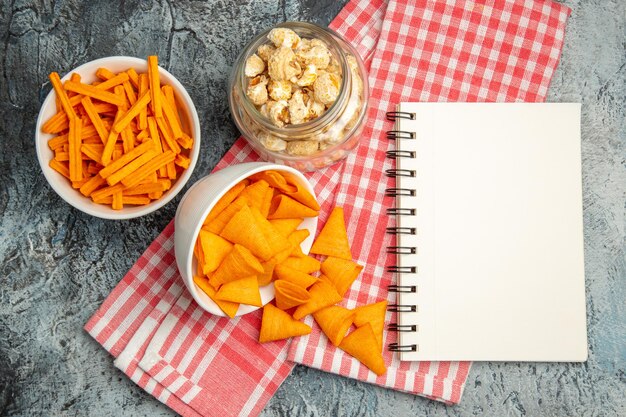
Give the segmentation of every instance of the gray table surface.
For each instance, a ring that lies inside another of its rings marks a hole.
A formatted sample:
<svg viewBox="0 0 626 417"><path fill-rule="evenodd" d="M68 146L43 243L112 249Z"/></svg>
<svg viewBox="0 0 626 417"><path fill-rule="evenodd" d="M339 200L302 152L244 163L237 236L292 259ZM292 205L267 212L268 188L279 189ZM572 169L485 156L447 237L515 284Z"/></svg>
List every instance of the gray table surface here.
<svg viewBox="0 0 626 417"><path fill-rule="evenodd" d="M81 329L139 255L173 216L180 197L156 213L140 219L118 222L99 220L72 209L51 190L37 165L33 137L35 121L41 102L50 89L46 76L52 71L64 73L86 61L109 55L145 56L157 53L162 64L188 88L202 120L202 157L189 184L207 174L238 136L228 112L225 83L239 49L260 30L285 20L307 20L327 25L343 6L335 1L182 1L178 2L45 0L0 2L0 29L2 57L0 87L0 411L0 415L15 416L45 415L66 416L172 415L172 411L141 390L113 366L112 358ZM626 1L565 1L572 9L561 63L550 88L549 102L582 102L582 128L585 252L589 347L589 360L583 364L474 363L460 404L454 407L298 366L267 405L262 416L316 415L403 416L407 415L580 416L626 415L626 270L625 247L626 225Z"/></svg>

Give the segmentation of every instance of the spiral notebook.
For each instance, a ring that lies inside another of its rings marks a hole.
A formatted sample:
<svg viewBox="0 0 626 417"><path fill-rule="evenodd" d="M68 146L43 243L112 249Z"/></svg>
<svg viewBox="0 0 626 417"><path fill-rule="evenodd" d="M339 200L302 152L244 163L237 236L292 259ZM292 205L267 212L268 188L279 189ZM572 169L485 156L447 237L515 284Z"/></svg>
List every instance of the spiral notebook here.
<svg viewBox="0 0 626 417"><path fill-rule="evenodd" d="M396 168L387 173L396 177L396 188L387 190L387 194L396 197L396 206L388 210L398 220L390 232L397 234L397 244L389 249L397 255L397 264L390 268L396 273L398 302L391 309L398 312L398 322L392 326L399 332L399 341L390 348L399 352L401 360L544 361L586 361L587 351L583 239L580 121L580 104L546 103L403 103L386 117L396 121L395 130L388 132L388 137L396 141L396 149L388 152L388 156L397 160Z"/></svg>

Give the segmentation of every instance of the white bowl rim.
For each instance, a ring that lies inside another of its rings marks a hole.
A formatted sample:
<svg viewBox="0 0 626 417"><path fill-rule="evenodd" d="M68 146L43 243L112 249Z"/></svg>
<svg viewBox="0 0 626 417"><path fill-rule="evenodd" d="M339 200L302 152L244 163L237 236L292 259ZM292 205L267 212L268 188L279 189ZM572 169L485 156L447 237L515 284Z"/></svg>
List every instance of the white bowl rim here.
<svg viewBox="0 0 626 417"><path fill-rule="evenodd" d="M179 194L190 178L194 170L199 157L201 133L199 118L196 107L184 86L180 83L176 77L164 68L159 66L159 71L172 78L171 83L177 88L176 92L189 108L190 116L195 131L194 142L190 155L190 165L176 181L170 190L161 198L144 206L135 208L132 212L118 211L112 210L104 212L96 210L87 197L82 196L86 204L80 204L65 197L65 191L57 182L60 175L48 166L49 161L44 161L42 149L43 143L41 128L43 124L43 110L49 106L54 99L52 88L41 105L35 128L35 139L37 158L42 172L48 183L58 196L62 198L65 202L82 212L99 218L111 220L125 220L140 217L156 211L163 207ZM146 60L141 58L126 56L111 56L100 58L84 63L70 71L61 78L62 81L68 80L73 72L77 72L85 67L108 63L114 61L127 61L130 65L135 64L146 65Z"/></svg>
<svg viewBox="0 0 626 417"><path fill-rule="evenodd" d="M200 299L197 294L196 284L193 280L194 273L192 269L194 253L193 248L203 224L203 221L221 197L237 183L257 173L270 170L285 171L292 173L302 180L306 185L308 190L317 201L317 197L313 187L303 173L294 168L288 166L266 162L250 162L248 163L258 165L233 178L224 189L220 191L208 206L202 211L201 220L194 228L192 235L191 244L187 249L187 256L184 261L186 277L181 273L183 279L192 296L198 305L204 310L211 314L218 316L230 318L218 307L215 311L207 309L204 301ZM248 314L262 308L254 306L241 304L235 316L238 317ZM179 204L175 215L179 216L179 211L185 200L194 188L210 175L209 174L191 186ZM272 301L276 297L272 297L263 304L264 305ZM316 228L318 216L316 218L314 227ZM314 238L316 230L313 230L312 237ZM272 281L268 286L274 286ZM308 254L308 248L304 254Z"/></svg>

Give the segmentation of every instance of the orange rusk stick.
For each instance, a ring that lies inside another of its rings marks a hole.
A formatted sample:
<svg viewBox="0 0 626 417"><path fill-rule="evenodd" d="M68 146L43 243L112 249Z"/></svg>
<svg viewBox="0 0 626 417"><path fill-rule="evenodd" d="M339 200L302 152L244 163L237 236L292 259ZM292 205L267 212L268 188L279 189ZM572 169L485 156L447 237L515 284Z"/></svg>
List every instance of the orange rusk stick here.
<svg viewBox="0 0 626 417"><path fill-rule="evenodd" d="M47 121L42 127L42 131L45 133L50 133L52 134L59 133L65 130L69 127L69 121L65 112L61 111L61 112L56 114Z"/></svg>
<svg viewBox="0 0 626 417"><path fill-rule="evenodd" d="M139 184L131 188L125 189L123 192L124 196L133 195L147 194L155 192L165 191L163 183L157 182L155 183Z"/></svg>
<svg viewBox="0 0 626 417"><path fill-rule="evenodd" d="M151 95L147 92L142 95L128 111L113 125L113 129L117 132L121 132L131 121L135 117L139 114L142 109L145 109L148 104L151 100Z"/></svg>
<svg viewBox="0 0 626 417"><path fill-rule="evenodd" d="M136 158L150 150L154 150L154 142L147 142L140 145L127 153L123 155L118 159L112 162L106 166L100 171L100 175L104 178L106 178L123 167L127 164L132 161Z"/></svg>
<svg viewBox="0 0 626 417"><path fill-rule="evenodd" d="M158 155L146 164L123 179L121 182L124 187L129 188L135 186L145 177L150 175L174 160L176 155L170 151Z"/></svg>
<svg viewBox="0 0 626 417"><path fill-rule="evenodd" d="M172 180L176 178L177 174L176 173L176 168L174 163L173 161L169 163L168 163L165 168L166 169L167 177ZM163 148L164 152L170 151L171 150L168 145L167 142L163 142Z"/></svg>
<svg viewBox="0 0 626 417"><path fill-rule="evenodd" d="M121 73L117 75L116 75L112 78L102 83L97 85L97 88L103 90L107 90L121 84L129 79L127 74L125 73Z"/></svg>
<svg viewBox="0 0 626 417"><path fill-rule="evenodd" d="M115 184L117 185L102 188L98 190L91 193L91 197L94 201L103 199L104 198L112 195L117 192L121 192L125 188L120 184Z"/></svg>
<svg viewBox="0 0 626 417"><path fill-rule="evenodd" d="M178 154L175 160L175 164L183 168L183 169L187 169L189 167L190 163L190 158L187 157L187 156L180 154Z"/></svg>
<svg viewBox="0 0 626 417"><path fill-rule="evenodd" d="M98 174L92 177L85 183L81 186L79 190L84 196L88 197L98 188L102 185L107 181Z"/></svg>
<svg viewBox="0 0 626 417"><path fill-rule="evenodd" d="M81 151L88 157L92 160L96 162L100 162L102 158L102 155L104 147L103 145L99 145L87 144L83 143L81 147Z"/></svg>
<svg viewBox="0 0 626 417"><path fill-rule="evenodd" d="M101 80L106 81L116 76L115 75L112 71L111 71L106 68L100 67L96 72L96 76L101 79Z"/></svg>
<svg viewBox="0 0 626 417"><path fill-rule="evenodd" d="M79 181L83 179L81 145L81 137L82 119L75 117L70 119L70 124L68 141L69 145L69 163L70 181Z"/></svg>
<svg viewBox="0 0 626 417"><path fill-rule="evenodd" d="M162 91L166 98L166 100L171 108L174 110L174 113L179 124L180 125L182 126L179 113L177 106L173 89L170 85L165 85L162 87Z"/></svg>
<svg viewBox="0 0 626 417"><path fill-rule="evenodd" d="M88 165L88 167L87 172L90 174L98 174L99 172L102 167L99 163L91 162Z"/></svg>
<svg viewBox="0 0 626 417"><path fill-rule="evenodd" d="M118 136L118 133L111 129L103 150L102 155L102 159L101 161L102 165L106 166L110 163ZM116 120L118 120L123 112L122 110L119 110L116 116Z"/></svg>
<svg viewBox="0 0 626 417"><path fill-rule="evenodd" d="M136 205L144 205L149 204L151 200L147 197L143 196L136 195L138 196L128 196L124 195L123 198L123 204Z"/></svg>
<svg viewBox="0 0 626 417"><path fill-rule="evenodd" d="M185 149L191 149L193 145L193 139L189 136L187 134L183 133L182 137L177 140L181 147Z"/></svg>
<svg viewBox="0 0 626 417"><path fill-rule="evenodd" d="M153 55L148 57L148 74L150 87L151 97L151 107L155 116L158 117L162 117L162 107L160 85L160 79L158 67L158 57Z"/></svg>
<svg viewBox="0 0 626 417"><path fill-rule="evenodd" d="M70 178L70 174L67 165L60 162L54 159L52 159L49 163L50 167L55 170L68 179Z"/></svg>
<svg viewBox="0 0 626 417"><path fill-rule="evenodd" d="M156 120L152 117L148 117L148 127L152 140L155 144L155 148L159 153L163 153L162 142L158 130ZM167 172L165 167L161 167L158 174L161 177L167 177Z"/></svg>
<svg viewBox="0 0 626 417"><path fill-rule="evenodd" d="M74 83L70 81L65 84L66 90L75 92L109 103L113 104L118 106L123 105L124 102L122 98L112 93L104 91L101 89L93 86L80 83Z"/></svg>
<svg viewBox="0 0 626 417"><path fill-rule="evenodd" d="M90 97L84 97L81 102L87 114L98 134L103 143L107 140L109 133L105 127L103 122L93 104Z"/></svg>
<svg viewBox="0 0 626 417"><path fill-rule="evenodd" d="M175 111L170 105L163 93L159 92L161 96L163 111L167 120L172 131L173 137L175 139L181 138L183 133L178 119L175 114Z"/></svg>
<svg viewBox="0 0 626 417"><path fill-rule="evenodd" d="M139 89L139 76L138 74L134 68L131 68L126 71L129 77L129 80L134 87L135 89Z"/></svg>
<svg viewBox="0 0 626 417"><path fill-rule="evenodd" d="M115 185L128 175L147 163L157 155L157 153L153 151L148 151L138 157L124 166L120 169L107 177L106 176L106 180L109 185Z"/></svg>
<svg viewBox="0 0 626 417"><path fill-rule="evenodd" d="M54 151L58 149L63 147L63 145L68 143L68 136L66 133L65 135L57 136L49 140L48 143L49 148Z"/></svg>
<svg viewBox="0 0 626 417"><path fill-rule="evenodd" d="M112 209L115 210L121 210L123 207L123 199L122 192L118 191L113 194L112 203Z"/></svg>
<svg viewBox="0 0 626 417"><path fill-rule="evenodd" d="M163 196L164 193L161 191L159 192L149 193L148 196L149 198L154 200L159 199Z"/></svg>
<svg viewBox="0 0 626 417"><path fill-rule="evenodd" d="M61 102L62 107L69 118L76 118L76 114L64 89L59 76L57 72L52 72L49 77L54 90Z"/></svg>
<svg viewBox="0 0 626 417"><path fill-rule="evenodd" d="M141 97L145 92L149 91L149 80L147 74L139 74L139 86L138 93ZM140 130L144 130L148 128L147 117L147 109L145 108L141 110L141 111L138 117L137 123Z"/></svg>
<svg viewBox="0 0 626 417"><path fill-rule="evenodd" d="M117 106L107 103L96 103L98 104L93 104L94 107L98 113L115 113L117 110Z"/></svg>
<svg viewBox="0 0 626 417"><path fill-rule="evenodd" d="M162 137L167 144L168 144L169 148L177 154L181 152L181 149L172 134L172 132L167 125L167 124L163 118L156 118L156 121L160 130L162 134Z"/></svg>
<svg viewBox="0 0 626 417"><path fill-rule="evenodd" d="M134 105L137 100L137 96L130 82L131 81L126 81L121 85L123 85L126 95L131 106Z"/></svg>
<svg viewBox="0 0 626 417"><path fill-rule="evenodd" d="M85 183L89 181L90 178L86 177L79 181L73 181L72 183L72 187L75 189L80 189Z"/></svg>
<svg viewBox="0 0 626 417"><path fill-rule="evenodd" d="M136 139L141 140L141 141L146 138L149 137L149 131L148 129L144 129L146 130L142 130L138 135L137 133Z"/></svg>
<svg viewBox="0 0 626 417"><path fill-rule="evenodd" d="M81 80L81 76L77 73L72 73L69 80L73 82L80 82ZM68 93L68 97L71 98L76 93Z"/></svg>

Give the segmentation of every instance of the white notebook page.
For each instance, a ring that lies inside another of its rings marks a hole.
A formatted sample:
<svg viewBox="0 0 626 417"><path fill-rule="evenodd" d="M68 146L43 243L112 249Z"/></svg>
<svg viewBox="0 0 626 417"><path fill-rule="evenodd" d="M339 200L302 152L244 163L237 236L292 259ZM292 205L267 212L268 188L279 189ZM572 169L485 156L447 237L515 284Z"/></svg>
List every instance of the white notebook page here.
<svg viewBox="0 0 626 417"><path fill-rule="evenodd" d="M397 149L416 151L416 159L398 159L397 168L416 170L416 178L399 177L397 187L416 189L416 197L398 197L398 207L416 208L417 216L398 216L398 226L416 227L416 236L399 235L399 245L417 247L417 255L399 255L399 266L417 266L417 274L400 274L401 285L417 285L417 294L400 294L399 304L417 305L417 313L400 313L399 324L417 324L417 333L400 333L400 345L417 344L417 352L400 353L403 360L551 361L584 361L587 357L583 240L580 127L580 104L533 103L402 103L397 110L416 114L415 120L401 120L397 125L398 130L416 132L416 140L397 140Z"/></svg>

